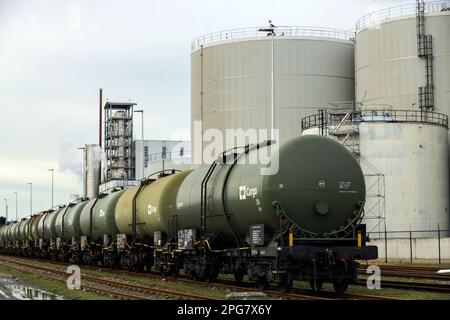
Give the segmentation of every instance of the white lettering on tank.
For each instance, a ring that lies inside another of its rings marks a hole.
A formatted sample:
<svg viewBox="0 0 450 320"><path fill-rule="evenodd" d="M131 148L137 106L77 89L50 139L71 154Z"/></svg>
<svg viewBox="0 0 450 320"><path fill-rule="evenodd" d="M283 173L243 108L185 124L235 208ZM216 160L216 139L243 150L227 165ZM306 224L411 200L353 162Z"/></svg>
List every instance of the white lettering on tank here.
<svg viewBox="0 0 450 320"><path fill-rule="evenodd" d="M152 204L148 204L148 215L156 214L157 212L157 207L155 206L150 205Z"/></svg>
<svg viewBox="0 0 450 320"><path fill-rule="evenodd" d="M244 200L248 198L246 197L256 198L257 194L258 194L257 189L256 187L240 186L239 187L239 198L240 200Z"/></svg>

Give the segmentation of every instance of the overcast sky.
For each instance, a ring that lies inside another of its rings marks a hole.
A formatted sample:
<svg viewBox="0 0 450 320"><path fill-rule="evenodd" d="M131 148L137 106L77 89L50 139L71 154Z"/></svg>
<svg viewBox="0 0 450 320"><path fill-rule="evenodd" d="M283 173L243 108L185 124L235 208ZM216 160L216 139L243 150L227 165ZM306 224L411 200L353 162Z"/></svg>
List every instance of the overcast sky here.
<svg viewBox="0 0 450 320"><path fill-rule="evenodd" d="M149 139L181 138L180 129L189 132L190 113L190 44L195 37L211 32L248 26L265 25L270 17L278 25L319 26L353 29L357 18L371 11L406 2L381 0L275 0L122 0L87 0L83 1L45 0L0 0L0 96L1 100L0 149L0 215L5 211L4 198L8 198L10 215L15 215L15 191L19 192L19 217L29 215L29 190L27 182L33 182L33 212L49 208L51 204L51 174L48 169L55 168L55 204L69 202L71 193L81 193L81 171L82 151L76 149L87 143L98 143L97 115L99 86L104 88L104 97L114 101L133 101L145 110L145 137ZM135 127L140 139L140 118Z"/></svg>

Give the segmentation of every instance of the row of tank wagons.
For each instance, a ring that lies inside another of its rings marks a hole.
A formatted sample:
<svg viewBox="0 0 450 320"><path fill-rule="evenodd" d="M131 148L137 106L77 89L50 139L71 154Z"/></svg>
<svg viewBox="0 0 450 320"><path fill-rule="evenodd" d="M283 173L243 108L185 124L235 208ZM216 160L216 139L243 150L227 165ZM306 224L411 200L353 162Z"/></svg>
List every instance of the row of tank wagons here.
<svg viewBox="0 0 450 320"><path fill-rule="evenodd" d="M140 185L104 194L89 200L84 199L37 214L29 218L0 228L0 240L4 252L48 259L107 266L119 266L141 270L153 268L164 273L175 273L182 269L194 277L215 279L219 272L232 273L239 281L246 273L250 279L260 281L262 288L270 280L308 279L313 275L315 285L324 281L354 281L356 273L355 259L377 259L376 247L366 246L357 230L360 226L365 198L364 176L358 162L347 148L332 139L319 136L303 136L292 140L273 152L272 157L277 156L277 172L263 175L264 164L249 164L253 152L270 147L270 143L223 155L221 161L193 170L175 173L143 181ZM313 238L311 243L304 241L304 237ZM346 285L337 285L341 290ZM336 166L342 169L337 173Z"/></svg>

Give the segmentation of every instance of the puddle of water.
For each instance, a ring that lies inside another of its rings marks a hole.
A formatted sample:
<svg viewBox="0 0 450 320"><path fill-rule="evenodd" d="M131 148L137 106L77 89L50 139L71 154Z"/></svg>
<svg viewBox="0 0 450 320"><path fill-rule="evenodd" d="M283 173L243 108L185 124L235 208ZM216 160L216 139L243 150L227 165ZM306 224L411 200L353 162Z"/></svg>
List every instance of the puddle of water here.
<svg viewBox="0 0 450 320"><path fill-rule="evenodd" d="M13 296L17 299L22 300L61 300L65 299L61 296L38 289L24 285L20 284L10 284L6 286L10 291Z"/></svg>

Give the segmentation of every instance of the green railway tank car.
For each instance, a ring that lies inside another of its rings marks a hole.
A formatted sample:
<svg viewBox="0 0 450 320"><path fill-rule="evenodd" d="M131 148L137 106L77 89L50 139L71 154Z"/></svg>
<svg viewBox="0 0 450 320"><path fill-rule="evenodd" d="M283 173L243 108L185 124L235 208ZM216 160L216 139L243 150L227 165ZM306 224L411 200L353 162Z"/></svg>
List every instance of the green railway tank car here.
<svg viewBox="0 0 450 320"><path fill-rule="evenodd" d="M262 164L247 164L254 150L242 156L236 163L218 164L212 173L206 186L205 238L213 238L216 247L235 244L236 234L240 239L249 238L249 225L264 225L265 240L266 244L274 233L280 229L280 220L276 210L283 210L285 214L309 236L325 238L334 236L345 230L351 223L360 217L365 198L365 185L363 173L357 161L351 153L340 144L332 139L320 136L307 136L294 139L284 145L274 157L278 157L278 172L272 175L261 175ZM202 167L189 174L180 187L177 198L178 222L181 228L202 230L200 215L202 202L202 183L210 167Z"/></svg>

